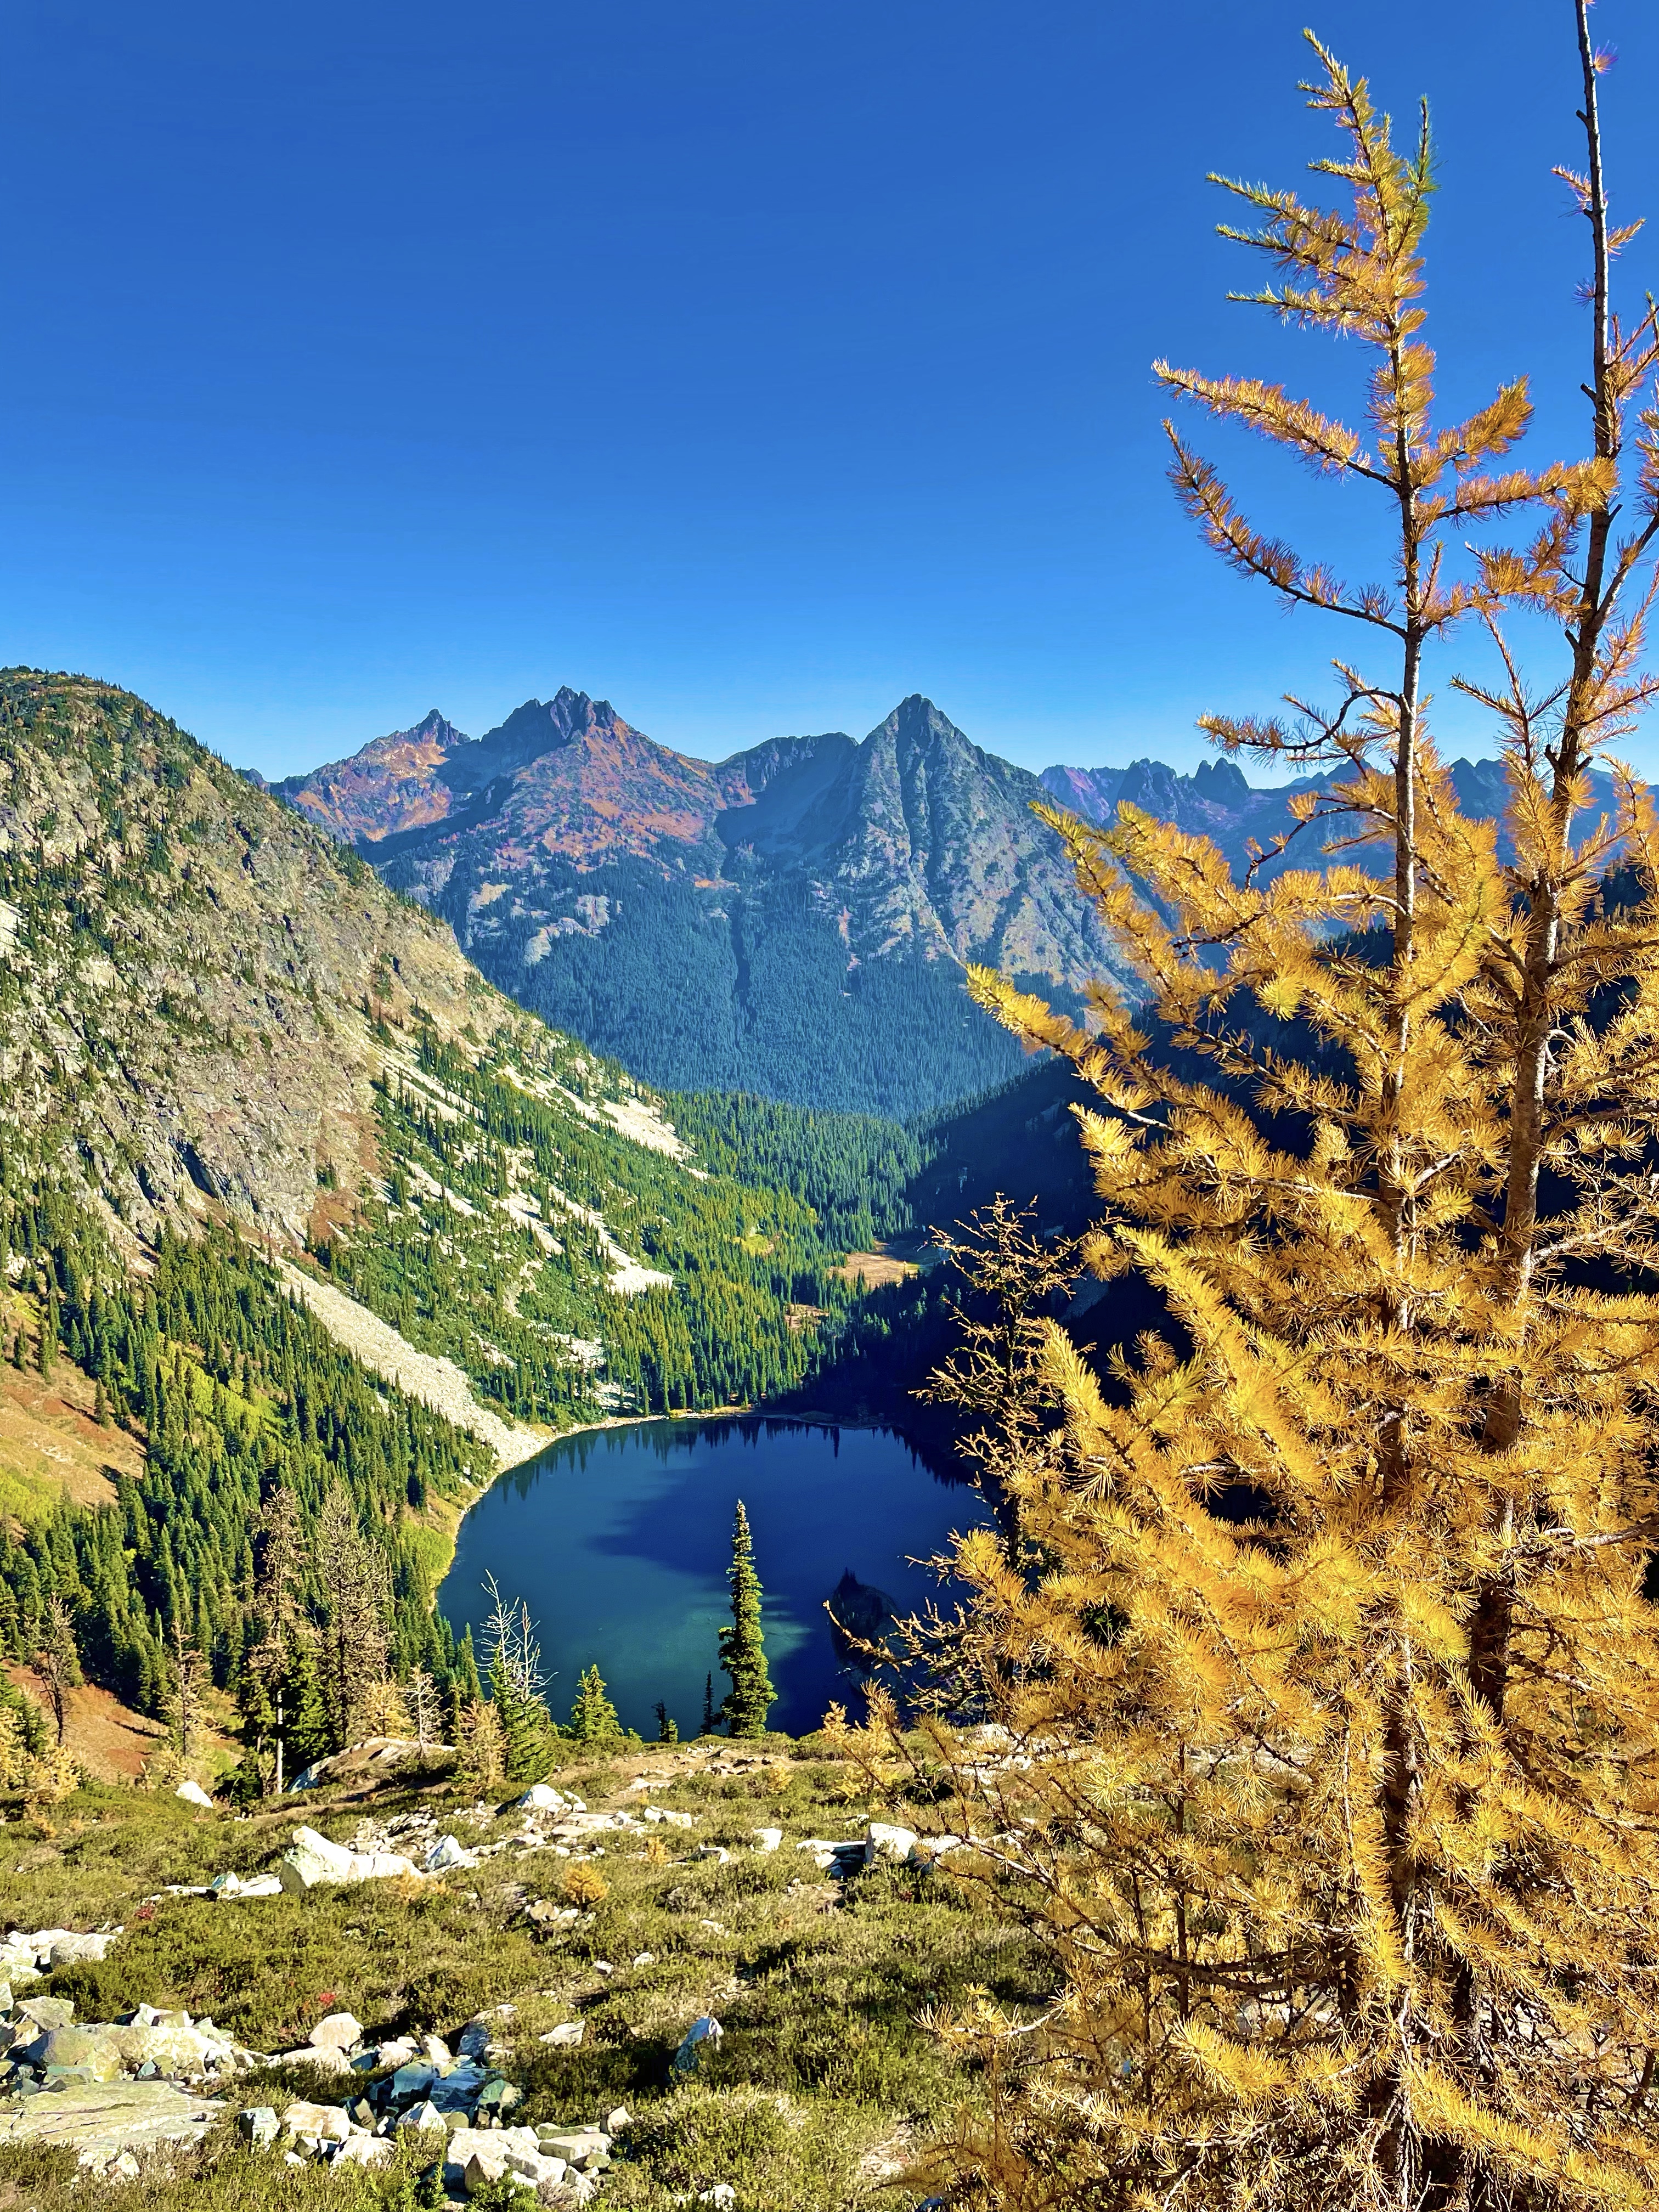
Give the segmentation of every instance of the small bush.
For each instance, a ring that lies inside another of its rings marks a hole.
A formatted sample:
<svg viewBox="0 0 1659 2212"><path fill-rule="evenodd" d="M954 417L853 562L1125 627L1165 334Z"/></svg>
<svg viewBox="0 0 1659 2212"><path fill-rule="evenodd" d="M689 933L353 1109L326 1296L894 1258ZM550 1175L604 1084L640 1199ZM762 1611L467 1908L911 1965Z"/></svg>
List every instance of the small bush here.
<svg viewBox="0 0 1659 2212"><path fill-rule="evenodd" d="M605 1901L611 1894L609 1883L597 1868L586 1861L570 1864L564 1873L562 1887L568 1903L589 1909Z"/></svg>

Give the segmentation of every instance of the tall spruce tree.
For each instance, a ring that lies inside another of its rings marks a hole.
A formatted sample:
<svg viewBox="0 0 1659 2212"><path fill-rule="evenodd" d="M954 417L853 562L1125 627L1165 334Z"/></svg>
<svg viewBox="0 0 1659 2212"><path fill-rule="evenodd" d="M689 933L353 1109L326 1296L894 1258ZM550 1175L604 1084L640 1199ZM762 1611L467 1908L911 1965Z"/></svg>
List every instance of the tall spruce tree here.
<svg viewBox="0 0 1659 2212"><path fill-rule="evenodd" d="M334 1735L319 1677L314 1638L308 1635L297 1635L289 1650L287 1668L274 1686L274 1700L281 1708L276 1729L283 1746L284 1778L289 1782L335 1747Z"/></svg>
<svg viewBox="0 0 1659 2212"><path fill-rule="evenodd" d="M1014 1405L987 1386L979 1449L1008 1504L1009 1528L974 1531L956 1549L972 1598L955 1657L1011 1756L936 1724L966 1826L999 1839L976 1872L1035 1918L1057 1976L1039 2022L980 1999L950 2026L985 2051L996 2123L964 2125L939 2155L977 2204L1403 2212L1604 2212L1659 2202L1659 1624L1644 1584L1659 1527L1651 1410L1659 1391L1659 1301L1650 1291L1659 1223L1659 813L1615 764L1607 817L1583 816L1588 772L1656 691L1638 665L1659 519L1659 329L1652 306L1621 324L1607 301L1615 229L1602 182L1595 53L1577 0L1584 169L1563 174L1591 234L1588 457L1526 472L1504 463L1530 412L1518 382L1460 424L1436 425L1421 295L1431 168L1426 131L1402 155L1362 84L1321 49L1311 102L1338 124L1346 209L1236 185L1274 275L1259 296L1279 316L1368 351L1367 436L1266 382L1159 369L1169 386L1379 502L1394 541L1390 579L1352 588L1245 520L1215 470L1171 430L1174 483L1212 547L1289 603L1335 611L1382 665L1340 665L1334 703L1282 721L1215 717L1204 725L1223 745L1338 774L1297 801L1304 823L1332 822L1336 866L1232 872L1216 848L1126 805L1106 832L1048 811L1107 929L1146 981L1149 1009L1097 984L1085 1030L994 974L975 975L975 994L1029 1043L1063 1054L1099 1098L1079 1119L1103 1204L1085 1256L1100 1277L1136 1273L1159 1295L1168 1325L1096 1370L1058 1322L1030 1313ZM1465 819L1427 724L1425 657L1468 613L1491 625L1499 680L1464 687L1498 716L1510 799L1501 827ZM1524 541L1464 556L1471 530L1530 507ZM893 1706L877 1693L866 1758L904 1757ZM1504 626L1518 606L1528 650L1559 654L1528 682ZM1339 856L1356 839L1382 847L1380 873Z"/></svg>
<svg viewBox="0 0 1659 2212"><path fill-rule="evenodd" d="M732 1686L720 1708L730 1736L755 1737L766 1734L768 1712L777 1698L767 1668L763 1629L763 1589L754 1565L751 1535L744 1503L738 1501L734 1516L731 1566L729 1571L732 1624L720 1632L720 1662Z"/></svg>

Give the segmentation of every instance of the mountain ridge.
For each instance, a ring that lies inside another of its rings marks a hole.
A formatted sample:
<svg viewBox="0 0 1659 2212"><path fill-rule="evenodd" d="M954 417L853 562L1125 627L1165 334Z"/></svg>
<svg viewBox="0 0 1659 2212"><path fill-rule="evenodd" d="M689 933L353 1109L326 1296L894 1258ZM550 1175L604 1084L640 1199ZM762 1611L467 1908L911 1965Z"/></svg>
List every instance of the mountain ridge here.
<svg viewBox="0 0 1659 2212"><path fill-rule="evenodd" d="M969 958L998 963L1071 1002L1090 976L1120 966L1094 916L1079 904L1058 840L1030 812L1043 790L1036 775L975 746L933 702L913 694L861 741L838 731L777 738L708 763L656 744L600 702L566 687L550 702L529 701L479 740L394 732L352 758L278 787L291 805L355 847L392 886L451 922L460 945L501 990L664 1089L751 1089L807 1103L906 1115L1003 1079L1019 1065L1018 1048L966 998L960 971Z"/></svg>
<svg viewBox="0 0 1659 2212"><path fill-rule="evenodd" d="M775 738L710 763L659 744L601 700L564 686L550 701L528 700L480 738L467 738L434 710L416 726L275 788L329 835L349 842L392 886L450 922L460 944L501 991L663 1090L746 1090L799 1104L908 1118L1006 1081L1019 1067L1018 1048L966 999L960 970L968 960L985 961L1073 1007L1096 975L1137 986L1079 895L1058 840L1030 811L1042 799L1104 825L1124 801L1215 841L1233 866L1268 880L1289 867L1318 865L1319 828L1297 832L1291 795L1332 789L1345 770L1257 787L1225 756L1183 774L1150 756L1092 769L1056 763L1036 775L975 744L928 699L913 693L860 741L838 731ZM1504 773L1498 762L1458 760L1449 771L1463 805L1477 816L1502 811ZM1610 797L1610 780L1596 773L1590 805Z"/></svg>

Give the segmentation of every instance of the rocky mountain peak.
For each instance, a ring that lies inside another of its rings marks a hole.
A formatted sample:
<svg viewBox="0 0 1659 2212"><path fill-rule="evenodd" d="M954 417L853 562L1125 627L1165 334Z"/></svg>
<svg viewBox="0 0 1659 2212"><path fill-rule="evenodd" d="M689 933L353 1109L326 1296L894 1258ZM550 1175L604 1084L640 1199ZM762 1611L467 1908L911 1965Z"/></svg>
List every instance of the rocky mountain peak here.
<svg viewBox="0 0 1659 2212"><path fill-rule="evenodd" d="M901 751L927 753L970 746L970 741L929 698L915 693L902 701L866 740L866 744L884 743L896 746Z"/></svg>
<svg viewBox="0 0 1659 2212"><path fill-rule="evenodd" d="M629 732L608 701L596 700L572 687L562 686L550 700L529 699L477 741L482 753L489 755L495 773L528 763L548 751L561 749L590 734L605 736Z"/></svg>

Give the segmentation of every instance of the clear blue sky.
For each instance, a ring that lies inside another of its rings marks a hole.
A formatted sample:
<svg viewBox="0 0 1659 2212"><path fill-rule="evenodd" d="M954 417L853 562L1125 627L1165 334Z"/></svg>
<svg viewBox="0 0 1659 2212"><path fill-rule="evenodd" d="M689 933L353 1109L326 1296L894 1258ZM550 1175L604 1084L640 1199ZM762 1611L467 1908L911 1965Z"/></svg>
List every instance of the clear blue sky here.
<svg viewBox="0 0 1659 2212"><path fill-rule="evenodd" d="M276 775L340 754L436 705L474 733L564 681L597 693L660 740L711 757L783 730L870 727L906 692L927 690L975 738L1029 764L1201 756L1191 720L1205 706L1261 707L1339 647L1311 618L1277 617L1194 546L1164 486L1152 355L1303 380L1346 404L1358 363L1222 300L1249 265L1215 238L1211 167L1292 182L1325 140L1295 93L1310 1L930 0L291 0L283 9L11 0L0 35L7 90L0 176L7 313L0 373L0 659L84 670L132 685L234 759ZM1427 91L1443 147L1432 325L1456 404L1522 368L1540 380L1543 443L1579 448L1581 230L1548 167L1579 159L1570 0L1328 0L1313 21L1401 116ZM1604 93L1617 204L1659 212L1659 14L1642 0L1602 0L1596 29L1621 55ZM1340 567L1364 571L1361 522L1274 458L1248 452L1241 472L1274 528L1323 507ZM1624 264L1633 290L1659 283L1659 225Z"/></svg>

